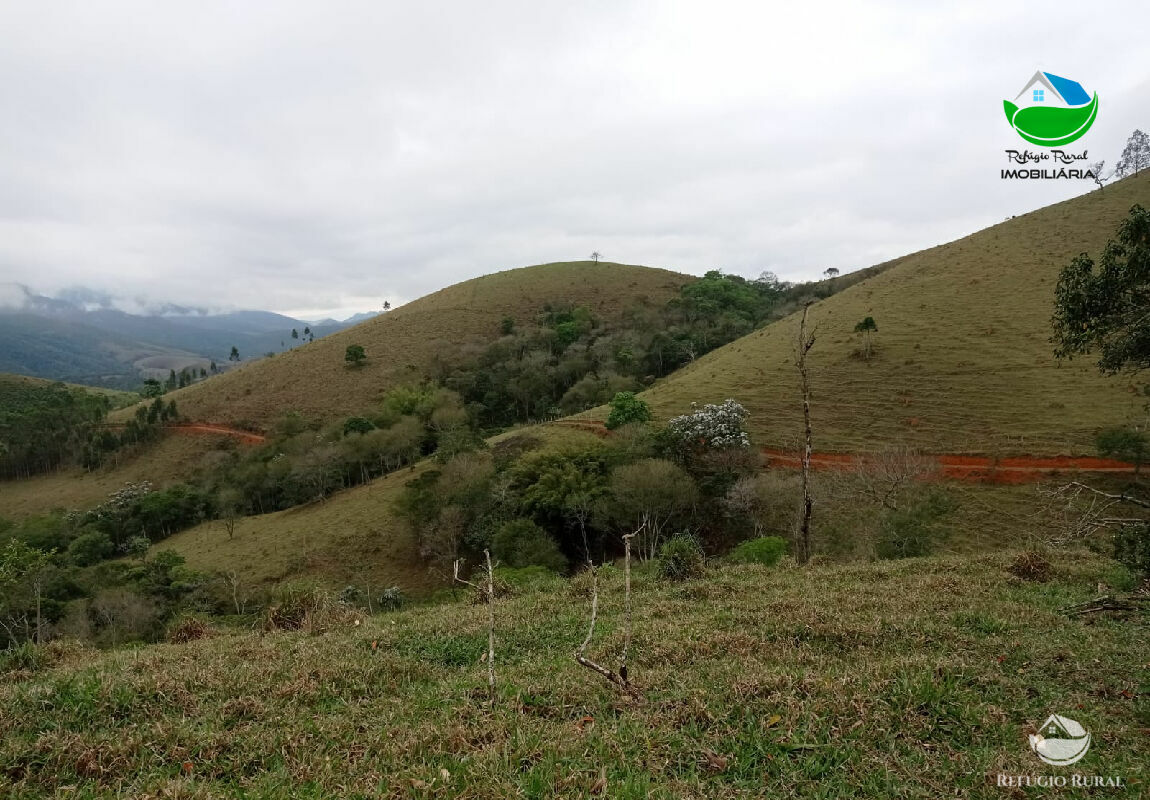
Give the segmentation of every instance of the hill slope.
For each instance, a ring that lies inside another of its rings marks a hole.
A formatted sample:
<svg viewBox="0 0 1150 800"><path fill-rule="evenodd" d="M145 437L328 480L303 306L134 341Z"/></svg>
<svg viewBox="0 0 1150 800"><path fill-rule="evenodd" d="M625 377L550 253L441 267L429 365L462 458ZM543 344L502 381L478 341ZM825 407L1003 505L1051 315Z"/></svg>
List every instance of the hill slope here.
<svg viewBox="0 0 1150 800"><path fill-rule="evenodd" d="M172 395L184 416L196 420L223 423L245 422L264 428L285 412L294 410L307 417L327 421L369 409L393 386L425 379L438 359L466 345L487 343L500 335L500 320L509 316L521 323L534 319L548 303L568 303L587 306L602 319L614 319L635 302L645 300L661 305L671 298L689 277L665 270L608 263L571 262L535 266L496 273L454 285L329 337L186 388ZM369 359L365 367L349 370L343 359L348 344L364 345Z"/></svg>
<svg viewBox="0 0 1150 800"><path fill-rule="evenodd" d="M326 633L225 633L205 640L105 653L62 642L10 667L0 686L0 793L6 796L153 797L567 797L654 798L819 797L832 798L1001 797L995 775L1030 775L1045 770L1026 743L1052 709L1072 713L1097 739L1077 770L1087 775L1120 776L1131 798L1146 781L1145 710L1139 695L1145 616L1069 618L1057 609L1096 596L1098 582L1116 582L1114 564L1089 553L1073 553L1048 583L1026 583L1008 575L1009 556L921 559L827 568L720 567L705 578L681 584L661 583L645 569L634 574L634 635L628 667L645 700L631 703L571 657L587 630L589 600L578 585L555 580L495 604L497 699L488 701L485 664L487 610L464 600L362 619L335 618ZM623 640L621 570L603 571L599 624L588 655L613 668Z"/></svg>
<svg viewBox="0 0 1150 800"><path fill-rule="evenodd" d="M908 256L871 278L810 307L810 322L817 326L817 341L809 357L816 450L869 451L905 442L926 451L1031 454L1092 453L1096 429L1142 416L1144 402L1129 379L1101 377L1091 358L1060 364L1054 359L1049 338L1054 289L1060 269L1081 252L1098 253L1134 203L1150 204L1150 172L1013 219L964 238ZM793 349L798 323L797 313L713 352L655 385L643 395L661 419L686 412L692 402L718 402L731 396L748 407L755 441L766 446L793 447L801 434L801 405ZM874 354L868 362L854 355L861 342L853 327L868 315L878 323ZM602 408L581 416L603 418Z"/></svg>

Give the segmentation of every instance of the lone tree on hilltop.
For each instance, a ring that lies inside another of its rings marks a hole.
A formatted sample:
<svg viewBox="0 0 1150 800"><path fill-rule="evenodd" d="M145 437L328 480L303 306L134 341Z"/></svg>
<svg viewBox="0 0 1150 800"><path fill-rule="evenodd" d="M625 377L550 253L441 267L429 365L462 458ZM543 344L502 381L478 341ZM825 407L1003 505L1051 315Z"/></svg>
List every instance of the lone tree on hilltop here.
<svg viewBox="0 0 1150 800"><path fill-rule="evenodd" d="M591 260L596 263L598 263L602 257L602 254L598 251L593 251L590 256Z"/></svg>
<svg viewBox="0 0 1150 800"><path fill-rule="evenodd" d="M1138 174L1144 169L1150 167L1150 136L1140 130L1135 130L1129 139L1115 170L1115 174L1120 178Z"/></svg>
<svg viewBox="0 0 1150 800"><path fill-rule="evenodd" d="M363 345L353 344L347 346L345 354L345 361L352 365L357 367L362 366L366 359L366 353Z"/></svg>
<svg viewBox="0 0 1150 800"><path fill-rule="evenodd" d="M840 274L840 270L836 268L832 267L824 270L824 276L829 279L836 277Z"/></svg>
<svg viewBox="0 0 1150 800"><path fill-rule="evenodd" d="M854 326L854 332L863 334L863 358L868 361L871 356L872 352L872 334L878 331L875 321L872 316L868 316Z"/></svg>
<svg viewBox="0 0 1150 800"><path fill-rule="evenodd" d="M233 345L229 356L229 361L236 362L240 362L240 355L237 347Z"/></svg>

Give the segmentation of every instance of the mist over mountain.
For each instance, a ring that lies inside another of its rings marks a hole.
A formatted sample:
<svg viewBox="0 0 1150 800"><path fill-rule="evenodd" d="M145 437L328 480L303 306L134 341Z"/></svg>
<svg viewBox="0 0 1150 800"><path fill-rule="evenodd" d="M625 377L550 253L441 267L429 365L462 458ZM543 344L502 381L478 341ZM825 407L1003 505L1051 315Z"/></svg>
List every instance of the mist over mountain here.
<svg viewBox="0 0 1150 800"><path fill-rule="evenodd" d="M0 357L0 371L45 378L132 389L147 377L164 377L171 370L208 370L214 361L220 369L226 368L233 346L245 361L302 345L305 327L317 339L375 315L362 313L346 320L329 319L316 324L270 311L215 309L116 296L86 287L71 287L49 297L21 284L4 284L0 286L0 334L8 344ZM292 339L294 329L302 338Z"/></svg>

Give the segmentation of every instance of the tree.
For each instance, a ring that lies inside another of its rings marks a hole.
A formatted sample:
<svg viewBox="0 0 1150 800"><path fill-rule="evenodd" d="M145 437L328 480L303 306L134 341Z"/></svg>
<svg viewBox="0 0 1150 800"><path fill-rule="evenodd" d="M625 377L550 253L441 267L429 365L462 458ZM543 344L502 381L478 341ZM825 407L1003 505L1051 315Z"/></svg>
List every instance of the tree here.
<svg viewBox="0 0 1150 800"><path fill-rule="evenodd" d="M802 459L802 487L803 497L802 516L800 524L799 559L800 563L808 562L812 554L810 538L810 525L813 508L813 503L810 487L810 467L812 452L812 434L810 414L810 390L807 366L807 356L815 342L815 330L807 334L806 325L810 301L803 308L796 344L796 366L800 373L800 385L802 397L804 428L804 447Z"/></svg>
<svg viewBox="0 0 1150 800"><path fill-rule="evenodd" d="M618 392L610 402L611 410L606 421L606 427L613 430L629 423L643 423L648 422L653 418L649 405L644 401L636 397L633 392Z"/></svg>
<svg viewBox="0 0 1150 800"><path fill-rule="evenodd" d="M1135 477L1139 473L1141 465L1150 451L1150 438L1142 431L1126 427L1116 427L1103 430L1096 436L1096 446L1101 456L1114 458L1130 462L1135 465Z"/></svg>
<svg viewBox="0 0 1150 800"><path fill-rule="evenodd" d="M391 304L389 301L385 300L382 307L384 312L389 311L391 308Z"/></svg>
<svg viewBox="0 0 1150 800"><path fill-rule="evenodd" d="M303 336L307 337L309 342L314 341L314 335L309 325L303 329Z"/></svg>
<svg viewBox="0 0 1150 800"><path fill-rule="evenodd" d="M298 340L299 336L299 333L297 329L293 328L291 332L291 338L294 340Z"/></svg>
<svg viewBox="0 0 1150 800"><path fill-rule="evenodd" d="M872 353L872 334L878 331L875 321L872 316L868 316L854 326L854 333L861 333L863 337L863 356L865 360L869 360Z"/></svg>
<svg viewBox="0 0 1150 800"><path fill-rule="evenodd" d="M345 361L356 367L362 366L366 359L366 353L363 346L357 344L347 345L345 356Z"/></svg>
<svg viewBox="0 0 1150 800"><path fill-rule="evenodd" d="M598 263L602 257L602 254L598 251L593 251L590 257L593 262Z"/></svg>
<svg viewBox="0 0 1150 800"><path fill-rule="evenodd" d="M1088 172L1092 175L1092 179L1098 187L1100 191L1104 188L1104 184L1114 177L1115 173L1113 170L1110 174L1105 174L1105 159L1089 165Z"/></svg>
<svg viewBox="0 0 1150 800"><path fill-rule="evenodd" d="M0 551L0 627L4 628L12 645L18 644L21 639L31 638L38 644L42 639L42 593L44 580L54 551L46 552L31 547L17 539L9 539L4 549Z"/></svg>
<svg viewBox="0 0 1150 800"><path fill-rule="evenodd" d="M1150 167L1150 136L1140 130L1135 130L1129 139L1115 170L1115 174L1120 178L1138 174L1144 169Z"/></svg>
<svg viewBox="0 0 1150 800"><path fill-rule="evenodd" d="M233 345L231 349L229 357L229 361L236 362L240 362L240 355L237 347Z"/></svg>
<svg viewBox="0 0 1150 800"><path fill-rule="evenodd" d="M1150 262L1150 212L1136 204L1118 228L1117 239L1108 241L1098 265L1087 253L1077 256L1061 273L1055 292L1055 312L1052 320L1057 358L1066 358L1099 351L1098 366L1103 373L1114 374L1125 369L1136 371L1150 366Z"/></svg>
<svg viewBox="0 0 1150 800"><path fill-rule="evenodd" d="M610 487L611 499L604 510L621 526L632 524L637 528L642 528L639 545L641 558L648 560L655 557L662 542L665 529L674 518L692 508L698 494L696 484L683 469L671 461L660 459L646 459L615 468L612 474Z"/></svg>
<svg viewBox="0 0 1150 800"><path fill-rule="evenodd" d="M830 279L836 277L840 274L840 270L836 268L831 267L826 269L823 274L825 278Z"/></svg>

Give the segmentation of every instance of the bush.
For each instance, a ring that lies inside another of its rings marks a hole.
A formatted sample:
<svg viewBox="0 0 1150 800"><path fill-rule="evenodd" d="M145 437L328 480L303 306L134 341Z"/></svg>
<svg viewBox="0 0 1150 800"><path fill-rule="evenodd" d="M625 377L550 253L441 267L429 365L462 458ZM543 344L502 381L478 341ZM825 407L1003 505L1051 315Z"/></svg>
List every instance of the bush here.
<svg viewBox="0 0 1150 800"><path fill-rule="evenodd" d="M406 596L398 586L393 586L384 590L378 598L378 606L381 611L399 611L407 602Z"/></svg>
<svg viewBox="0 0 1150 800"><path fill-rule="evenodd" d="M1124 525L1116 531L1113 538L1114 552L1114 558L1134 573L1143 578L1150 578L1150 525L1146 524Z"/></svg>
<svg viewBox="0 0 1150 800"><path fill-rule="evenodd" d="M541 566L558 572L566 569L567 562L555 541L547 532L528 519L516 519L502 525L492 538L491 548L493 556L506 566L517 568L533 566Z"/></svg>
<svg viewBox="0 0 1150 800"><path fill-rule="evenodd" d="M69 560L77 566L83 567L90 566L112 556L115 549L113 543L106 534L93 531L79 536L71 542L67 551Z"/></svg>
<svg viewBox="0 0 1150 800"><path fill-rule="evenodd" d="M705 561L702 549L698 542L693 536L686 534L677 534L663 544L659 551L658 561L659 575L666 580L680 581L700 577L704 571Z"/></svg>
<svg viewBox="0 0 1150 800"><path fill-rule="evenodd" d="M377 428L370 420L357 416L346 419L342 428L344 436L354 433L367 433Z"/></svg>
<svg viewBox="0 0 1150 800"><path fill-rule="evenodd" d="M925 556L932 552L940 536L937 523L953 509L952 501L944 492L935 490L913 499L901 508L886 512L880 520L879 531L875 546L877 557L884 559L894 559Z"/></svg>
<svg viewBox="0 0 1150 800"><path fill-rule="evenodd" d="M765 536L743 542L734 549L730 555L730 560L736 563L749 564L757 564L765 566L774 566L787 551L787 543L783 538L775 536Z"/></svg>

